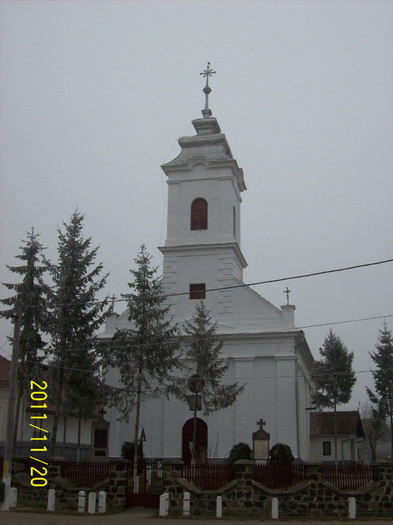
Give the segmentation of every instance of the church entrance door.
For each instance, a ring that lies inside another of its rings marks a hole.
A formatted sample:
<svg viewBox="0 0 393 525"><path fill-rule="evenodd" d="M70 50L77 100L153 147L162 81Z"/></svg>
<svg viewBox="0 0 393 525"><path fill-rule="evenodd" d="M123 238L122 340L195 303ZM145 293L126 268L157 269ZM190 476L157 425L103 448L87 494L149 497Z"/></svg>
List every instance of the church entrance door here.
<svg viewBox="0 0 393 525"><path fill-rule="evenodd" d="M182 459L186 464L190 464L192 459L191 450L192 450L193 430L194 420L195 419L191 418L184 424L182 432ZM206 423L202 419L198 418L196 420L196 444L195 442L196 457L200 458L205 451L207 451L208 441L208 428Z"/></svg>

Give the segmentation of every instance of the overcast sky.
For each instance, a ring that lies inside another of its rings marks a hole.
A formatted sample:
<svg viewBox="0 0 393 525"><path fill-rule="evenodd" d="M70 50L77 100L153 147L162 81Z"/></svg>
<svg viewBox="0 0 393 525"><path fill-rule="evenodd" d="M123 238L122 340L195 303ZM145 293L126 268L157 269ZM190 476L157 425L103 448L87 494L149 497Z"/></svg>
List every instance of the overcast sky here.
<svg viewBox="0 0 393 525"><path fill-rule="evenodd" d="M5 265L15 263L21 240L33 224L47 248L47 257L56 260L57 228L78 208L85 216L85 234L93 236L93 245L100 245L99 258L110 273L106 292L118 296L127 291L128 273L141 243L145 243L159 267L163 259L157 248L166 241L166 178L159 166L179 154L178 137L195 134L190 121L199 116L204 103L203 78L199 75L209 59L216 72L211 82L210 106L228 140L234 156L243 170L248 190L242 194L242 250L248 263L243 280L254 282L384 260L393 258L393 24L393 1L200 1L194 2L140 1L4 1L0 1L0 219L0 281L14 280ZM373 350L384 319L361 321L366 318L386 316L388 327L393 329L392 263L341 273L257 287L257 291L278 307L285 303L285 285L292 289L291 302L296 305L296 325L303 328L315 358L330 326L354 354L358 381L349 409L365 399L365 385L372 387L369 352ZM1 355L10 355L6 340L13 327L2 321L0 341ZM352 320L357 322L327 325Z"/></svg>

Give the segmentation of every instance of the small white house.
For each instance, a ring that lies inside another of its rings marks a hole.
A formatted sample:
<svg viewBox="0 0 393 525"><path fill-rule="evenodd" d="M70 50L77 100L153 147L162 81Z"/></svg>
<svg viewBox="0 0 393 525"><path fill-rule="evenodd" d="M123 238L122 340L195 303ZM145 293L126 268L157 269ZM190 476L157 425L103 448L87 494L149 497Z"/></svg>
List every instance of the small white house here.
<svg viewBox="0 0 393 525"><path fill-rule="evenodd" d="M337 417L337 461L352 462L359 462L359 445L364 441L365 435L360 415L358 411L341 411L336 413ZM311 438L311 460L319 462L330 462L335 461L335 421L334 412L313 412L310 414Z"/></svg>

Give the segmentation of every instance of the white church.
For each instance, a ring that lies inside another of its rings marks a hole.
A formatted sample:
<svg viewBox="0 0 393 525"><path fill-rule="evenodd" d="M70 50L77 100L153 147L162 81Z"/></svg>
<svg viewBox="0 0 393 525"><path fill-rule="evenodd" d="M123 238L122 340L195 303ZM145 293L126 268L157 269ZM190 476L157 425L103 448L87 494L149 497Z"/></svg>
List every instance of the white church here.
<svg viewBox="0 0 393 525"><path fill-rule="evenodd" d="M233 157L228 143L209 107L209 78L213 72L208 65L204 73L206 80L203 117L192 121L197 135L179 138L180 153L176 158L161 167L167 176L168 194L167 237L164 246L159 248L163 255L163 285L171 307L170 313L178 325L194 316L196 303L203 298L217 329L218 338L223 342L222 355L230 364L226 376L228 384L236 381L246 386L233 405L205 417L202 412L198 412L197 445L207 448L210 457L226 458L234 444L245 442L252 446L252 433L257 430L257 421L262 418L265 422L264 430L270 433L270 447L278 442L288 444L294 456L306 460L310 459L310 427L309 412L305 409L311 406L311 383L310 374L313 358L303 332L295 327L294 316L295 306L288 304L277 308L243 283L243 270L248 265L241 249L240 234L242 193L246 188L243 172ZM189 459L193 413L187 405L175 398L151 400L142 406L140 426L145 433L144 452L146 457ZM106 419L110 422L109 456L120 456L121 446L124 441L133 441L134 422L117 421L116 409L107 409ZM128 311L119 315L114 313L107 319L105 330L99 337L109 341L117 329L129 328ZM111 372L108 382L116 387L118 381L116 371ZM172 295L187 291L182 295Z"/></svg>

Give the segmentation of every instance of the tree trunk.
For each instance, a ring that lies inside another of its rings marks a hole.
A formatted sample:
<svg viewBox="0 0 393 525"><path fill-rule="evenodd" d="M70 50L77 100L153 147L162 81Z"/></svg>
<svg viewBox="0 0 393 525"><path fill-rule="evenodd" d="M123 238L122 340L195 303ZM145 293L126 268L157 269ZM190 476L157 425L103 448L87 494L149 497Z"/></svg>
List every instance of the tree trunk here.
<svg viewBox="0 0 393 525"><path fill-rule="evenodd" d="M23 392L23 383L22 385L20 381L19 385L16 404L15 418L14 422L13 435L13 450L15 454L16 452L16 448L17 438L19 423L20 408L21 400Z"/></svg>
<svg viewBox="0 0 393 525"><path fill-rule="evenodd" d="M135 494L137 487L137 481L138 461L139 427L140 414L141 396L141 380L139 377L138 382L137 396L136 413L135 425L134 438L134 449L133 472L133 477L134 485L133 489ZM141 369L140 372L141 374Z"/></svg>
<svg viewBox="0 0 393 525"><path fill-rule="evenodd" d="M334 438L335 460L335 464L337 464L337 418L336 401L336 397L334 400Z"/></svg>
<svg viewBox="0 0 393 525"><path fill-rule="evenodd" d="M63 368L60 368L59 374L58 376L59 380L57 384L57 389L55 404L55 410L53 422L51 441L50 448L50 455L52 458L55 454L56 440L57 435L58 423L60 415L61 399L62 388L64 376Z"/></svg>
<svg viewBox="0 0 393 525"><path fill-rule="evenodd" d="M196 461L196 436L197 416L197 404L198 400L197 398L198 394L196 392L194 396L194 401L193 430L192 446L191 451L191 460L193 465Z"/></svg>
<svg viewBox="0 0 393 525"><path fill-rule="evenodd" d="M393 408L391 403L390 408L390 429L391 447L391 457L393 460Z"/></svg>
<svg viewBox="0 0 393 525"><path fill-rule="evenodd" d="M78 422L78 430L77 449L77 462L80 462L81 450L80 446L81 438L81 423L82 417L81 413L82 411L80 406L79 405Z"/></svg>

